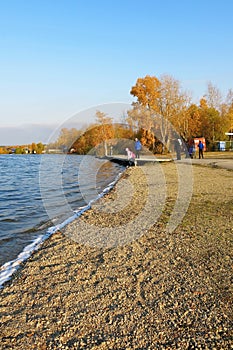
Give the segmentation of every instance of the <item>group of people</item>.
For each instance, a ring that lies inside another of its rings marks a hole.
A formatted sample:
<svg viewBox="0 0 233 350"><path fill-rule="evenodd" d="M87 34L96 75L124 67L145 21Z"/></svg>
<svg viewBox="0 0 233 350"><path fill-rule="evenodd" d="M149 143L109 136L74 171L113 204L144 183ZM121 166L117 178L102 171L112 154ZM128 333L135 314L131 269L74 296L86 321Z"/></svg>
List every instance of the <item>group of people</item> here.
<svg viewBox="0 0 233 350"><path fill-rule="evenodd" d="M182 143L181 139L176 139L174 143L174 146L176 153L177 160L181 160ZM191 144L187 146L186 153L186 157L194 158L196 154L196 147L194 142L191 143ZM204 158L204 154L203 153L204 149L204 145L202 141L200 139L197 145L199 155L199 159Z"/></svg>
<svg viewBox="0 0 233 350"><path fill-rule="evenodd" d="M136 159L139 159L140 157L140 152L142 148L141 142L140 142L137 137L135 140L134 146L135 150L135 154L130 148L126 148L127 156L129 163L130 167L132 165L137 165L137 163Z"/></svg>
<svg viewBox="0 0 233 350"><path fill-rule="evenodd" d="M135 165L137 164L137 160L135 160L140 158L140 152L142 148L142 145L140 141L136 138L134 143L135 153L129 148L126 148L127 156L129 163L129 165ZM181 159L181 150L182 142L180 139L176 139L174 145L177 157L177 161ZM198 147L199 159L204 158L203 152L204 150L204 145L203 143L200 139L199 142L197 146ZM194 158L196 151L195 143L193 142L188 148L188 153L191 158Z"/></svg>
<svg viewBox="0 0 233 350"><path fill-rule="evenodd" d="M198 147L199 159L204 158L204 154L203 153L204 149L204 145L202 141L200 139L199 142L197 146ZM190 158L194 158L196 153L196 147L194 141L189 147L188 151L189 153Z"/></svg>

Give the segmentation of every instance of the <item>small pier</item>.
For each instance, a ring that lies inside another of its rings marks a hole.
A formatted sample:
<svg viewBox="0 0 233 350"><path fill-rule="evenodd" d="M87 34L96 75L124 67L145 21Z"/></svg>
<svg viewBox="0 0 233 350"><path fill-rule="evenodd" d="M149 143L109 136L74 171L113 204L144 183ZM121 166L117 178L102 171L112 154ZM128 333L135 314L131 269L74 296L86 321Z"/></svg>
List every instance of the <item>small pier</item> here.
<svg viewBox="0 0 233 350"><path fill-rule="evenodd" d="M143 165L147 163L152 163L169 162L173 160L174 159L164 156L164 157L159 155L158 157L150 155L148 156L141 155L139 159L138 158L136 159L137 165ZM127 156L121 155L117 155L115 156L105 156L104 159L108 159L109 161L114 162L121 165L125 166L129 165L129 161L127 158Z"/></svg>

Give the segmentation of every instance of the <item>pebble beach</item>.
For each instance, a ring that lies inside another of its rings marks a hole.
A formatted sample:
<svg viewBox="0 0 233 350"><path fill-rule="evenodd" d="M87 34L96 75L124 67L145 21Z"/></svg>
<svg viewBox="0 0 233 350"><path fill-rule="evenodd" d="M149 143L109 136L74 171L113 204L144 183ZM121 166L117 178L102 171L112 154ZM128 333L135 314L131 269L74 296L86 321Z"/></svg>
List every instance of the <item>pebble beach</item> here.
<svg viewBox="0 0 233 350"><path fill-rule="evenodd" d="M49 238L38 251L29 258L0 292L0 349L107 349L233 349L233 184L233 171L196 164L191 166L192 179L188 179L192 186L192 194L189 187L185 185L179 193L179 183L180 179L176 161L164 164L151 164L128 168L112 190L79 218ZM167 229L179 195L187 199L177 216L177 224L171 229ZM187 164L183 164L182 173L184 177Z"/></svg>

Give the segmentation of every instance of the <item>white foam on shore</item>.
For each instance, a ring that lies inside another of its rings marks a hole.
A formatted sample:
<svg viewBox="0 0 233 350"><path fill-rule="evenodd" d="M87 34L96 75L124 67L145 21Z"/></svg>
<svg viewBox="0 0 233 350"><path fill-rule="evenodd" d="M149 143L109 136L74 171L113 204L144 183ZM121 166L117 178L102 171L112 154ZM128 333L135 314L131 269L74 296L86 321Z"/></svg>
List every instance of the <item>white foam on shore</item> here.
<svg viewBox="0 0 233 350"><path fill-rule="evenodd" d="M4 283L10 280L13 274L20 268L21 264L27 260L32 254L40 248L44 241L48 239L51 235L60 230L73 221L83 214L83 213L91 208L91 205L97 201L109 192L115 185L121 177L122 173L119 173L115 180L108 185L96 198L92 200L86 205L75 210L73 215L61 223L55 226L49 228L44 235L39 236L30 244L25 247L22 252L18 255L16 259L5 263L5 264L0 267L0 289L3 288Z"/></svg>

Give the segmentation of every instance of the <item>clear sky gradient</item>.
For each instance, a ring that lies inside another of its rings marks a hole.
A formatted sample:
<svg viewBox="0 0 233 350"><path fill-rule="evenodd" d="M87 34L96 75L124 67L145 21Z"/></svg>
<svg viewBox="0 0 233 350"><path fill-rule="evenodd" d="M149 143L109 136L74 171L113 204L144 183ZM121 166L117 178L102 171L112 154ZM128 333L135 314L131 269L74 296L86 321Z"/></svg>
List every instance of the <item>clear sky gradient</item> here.
<svg viewBox="0 0 233 350"><path fill-rule="evenodd" d="M163 74L168 74L179 80L184 88L193 93L193 101L197 103L206 90L209 81L219 88L224 95L233 85L233 1L188 0L143 0L94 1L64 0L0 0L0 144L24 143L44 141L55 126L61 124L76 113L94 106L114 102L131 103L133 99L129 92L139 76L143 77L148 74L159 77ZM23 133L24 129L31 132ZM80 123L82 118L79 112Z"/></svg>

